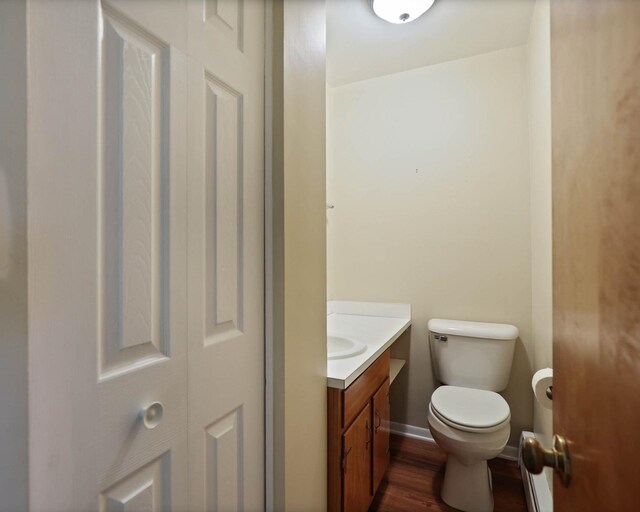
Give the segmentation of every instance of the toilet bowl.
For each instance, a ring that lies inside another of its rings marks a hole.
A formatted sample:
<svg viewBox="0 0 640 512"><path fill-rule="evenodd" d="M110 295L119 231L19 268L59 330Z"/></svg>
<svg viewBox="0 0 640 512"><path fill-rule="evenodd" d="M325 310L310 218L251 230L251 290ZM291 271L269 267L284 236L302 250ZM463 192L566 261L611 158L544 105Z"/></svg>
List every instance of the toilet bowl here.
<svg viewBox="0 0 640 512"><path fill-rule="evenodd" d="M493 392L453 386L442 386L433 393L428 412L428 421L431 433L435 441L447 454L445 476L440 497L449 505L465 512L491 512L494 508L491 475L486 461L499 455L506 445L510 434L510 413L508 405L501 396Z"/></svg>
<svg viewBox="0 0 640 512"><path fill-rule="evenodd" d="M440 496L448 505L465 512L492 512L494 508L491 474L486 461L499 455L505 447L510 434L510 407L499 393L508 383L516 340L519 334L518 329L511 325L434 319L429 321L431 355L437 379L444 384L435 390L431 397L427 414L430 431L435 441L447 454L445 476Z"/></svg>

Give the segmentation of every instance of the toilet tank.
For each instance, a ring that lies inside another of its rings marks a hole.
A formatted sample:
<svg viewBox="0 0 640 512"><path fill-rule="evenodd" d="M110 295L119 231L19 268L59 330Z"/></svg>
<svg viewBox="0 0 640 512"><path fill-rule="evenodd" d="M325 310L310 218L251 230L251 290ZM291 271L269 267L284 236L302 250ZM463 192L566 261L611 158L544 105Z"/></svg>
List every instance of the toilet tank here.
<svg viewBox="0 0 640 512"><path fill-rule="evenodd" d="M488 390L498 392L506 388L509 380L515 347L515 342L519 334L518 328L508 324L485 323L442 319L431 319L428 323L430 347L433 365L437 378L442 384Z"/></svg>

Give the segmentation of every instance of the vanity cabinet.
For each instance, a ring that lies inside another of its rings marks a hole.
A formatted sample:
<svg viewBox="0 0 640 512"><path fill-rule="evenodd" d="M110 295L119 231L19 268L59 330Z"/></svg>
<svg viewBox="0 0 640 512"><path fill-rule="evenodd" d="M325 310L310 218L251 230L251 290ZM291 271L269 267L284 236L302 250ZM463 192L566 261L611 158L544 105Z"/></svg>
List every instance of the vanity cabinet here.
<svg viewBox="0 0 640 512"><path fill-rule="evenodd" d="M333 512L367 512L389 464L389 423L390 419L389 386L390 354L388 349L361 375L347 389L328 388L328 511Z"/></svg>

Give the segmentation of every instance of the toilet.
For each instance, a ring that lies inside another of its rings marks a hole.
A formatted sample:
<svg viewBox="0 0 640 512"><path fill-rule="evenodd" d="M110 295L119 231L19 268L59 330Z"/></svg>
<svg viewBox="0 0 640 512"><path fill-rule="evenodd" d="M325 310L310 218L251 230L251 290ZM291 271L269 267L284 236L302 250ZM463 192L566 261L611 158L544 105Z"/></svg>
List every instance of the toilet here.
<svg viewBox="0 0 640 512"><path fill-rule="evenodd" d="M466 512L490 512L494 510L491 473L486 462L499 455L506 445L510 434L510 408L504 398L497 393L506 388L509 380L516 340L519 334L518 328L512 325L440 319L431 319L428 324L430 348L434 370L437 378L443 385L437 388L431 396L427 414L430 431L435 441L447 454L446 468L441 497L448 505Z"/></svg>

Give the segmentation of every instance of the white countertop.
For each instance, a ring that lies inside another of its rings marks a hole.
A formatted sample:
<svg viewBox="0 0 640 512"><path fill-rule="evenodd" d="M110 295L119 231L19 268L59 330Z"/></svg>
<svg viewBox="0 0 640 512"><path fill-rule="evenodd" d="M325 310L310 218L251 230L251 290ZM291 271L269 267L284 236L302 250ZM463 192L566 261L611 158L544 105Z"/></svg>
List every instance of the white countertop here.
<svg viewBox="0 0 640 512"><path fill-rule="evenodd" d="M352 357L327 361L327 385L334 388L345 389L352 383L381 355L386 351L411 324L411 306L407 304L388 304L363 302L329 301L327 305L327 331L328 335L350 338L366 345L366 350L362 353Z"/></svg>

